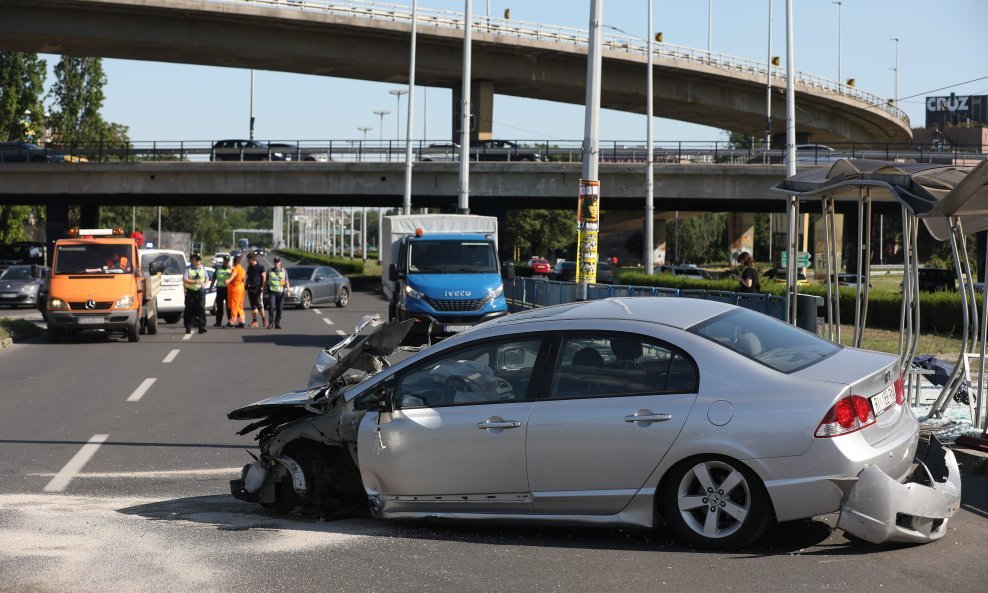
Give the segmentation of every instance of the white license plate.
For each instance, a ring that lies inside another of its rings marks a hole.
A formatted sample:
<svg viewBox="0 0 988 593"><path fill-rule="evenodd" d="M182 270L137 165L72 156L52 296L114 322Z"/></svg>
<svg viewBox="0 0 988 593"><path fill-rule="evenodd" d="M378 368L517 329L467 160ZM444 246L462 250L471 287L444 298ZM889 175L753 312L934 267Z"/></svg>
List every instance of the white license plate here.
<svg viewBox="0 0 988 593"><path fill-rule="evenodd" d="M12 299L17 297L17 295L15 294L0 294L0 298L7 299Z"/></svg>
<svg viewBox="0 0 988 593"><path fill-rule="evenodd" d="M103 324L107 321L105 317L79 317L76 322L80 325L98 325Z"/></svg>
<svg viewBox="0 0 988 593"><path fill-rule="evenodd" d="M871 401L876 417L881 414L896 403L894 387L889 387L878 394L871 397Z"/></svg>
<svg viewBox="0 0 988 593"><path fill-rule="evenodd" d="M455 333L467 330L472 326L468 325L445 325L444 328L445 331L451 333Z"/></svg>

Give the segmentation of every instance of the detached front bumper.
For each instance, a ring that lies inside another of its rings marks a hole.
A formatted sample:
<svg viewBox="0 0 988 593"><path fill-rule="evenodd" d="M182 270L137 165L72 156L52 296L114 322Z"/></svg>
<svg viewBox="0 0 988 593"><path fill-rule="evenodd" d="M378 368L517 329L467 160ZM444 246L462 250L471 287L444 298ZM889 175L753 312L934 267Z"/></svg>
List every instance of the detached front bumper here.
<svg viewBox="0 0 988 593"><path fill-rule="evenodd" d="M931 437L929 445L923 459L916 458L917 467L902 484L891 478L875 465L867 465L856 477L833 479L834 483L844 491L837 527L854 536L873 543L895 542L900 543L927 543L945 536L947 520L959 510L961 491L960 472L953 452L943 446L935 437Z"/></svg>

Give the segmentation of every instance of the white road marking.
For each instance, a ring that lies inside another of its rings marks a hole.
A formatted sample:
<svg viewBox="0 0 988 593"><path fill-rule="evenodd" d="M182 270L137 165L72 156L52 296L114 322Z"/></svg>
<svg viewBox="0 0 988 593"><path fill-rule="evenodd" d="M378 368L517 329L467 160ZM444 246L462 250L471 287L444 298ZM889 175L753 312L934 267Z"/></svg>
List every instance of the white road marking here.
<svg viewBox="0 0 988 593"><path fill-rule="evenodd" d="M326 324L330 325L334 325L334 323L328 318L324 317L323 320Z"/></svg>
<svg viewBox="0 0 988 593"><path fill-rule="evenodd" d="M156 381L156 378L146 378L141 384L127 399L128 402L135 401L133 402L139 401Z"/></svg>
<svg viewBox="0 0 988 593"><path fill-rule="evenodd" d="M119 478L150 479L183 476L214 476L239 475L242 469L241 467L231 467L227 468L213 468L178 470L172 470L120 472L87 472L75 474L75 479L110 479ZM34 473L28 475L45 477L56 475L51 473Z"/></svg>
<svg viewBox="0 0 988 593"><path fill-rule="evenodd" d="M195 333L187 333L189 334L185 334L182 338L182 340L191 340L194 334Z"/></svg>
<svg viewBox="0 0 988 593"><path fill-rule="evenodd" d="M168 364L172 362L176 358L180 351L180 349L172 349L169 353L162 361L164 364Z"/></svg>
<svg viewBox="0 0 988 593"><path fill-rule="evenodd" d="M348 334L342 330L337 329L336 332L336 334L341 336L345 336Z"/></svg>
<svg viewBox="0 0 988 593"><path fill-rule="evenodd" d="M106 434L96 434L81 448L49 482L44 488L44 492L60 492L64 491L80 471L96 453L101 446L110 436Z"/></svg>
<svg viewBox="0 0 988 593"><path fill-rule="evenodd" d="M320 310L318 309L312 309L312 311L318 315L320 315L322 314Z"/></svg>

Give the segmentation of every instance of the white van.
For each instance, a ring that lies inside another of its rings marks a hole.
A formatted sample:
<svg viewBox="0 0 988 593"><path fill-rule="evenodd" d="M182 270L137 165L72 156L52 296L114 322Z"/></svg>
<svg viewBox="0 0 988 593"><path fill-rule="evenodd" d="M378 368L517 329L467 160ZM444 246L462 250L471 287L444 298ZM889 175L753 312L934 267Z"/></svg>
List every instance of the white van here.
<svg viewBox="0 0 988 593"><path fill-rule="evenodd" d="M160 319L167 323L175 323L181 320L184 310L184 299L183 274L188 264L185 253L179 250L161 249L144 249L140 251L141 257L141 267L145 274L149 273L149 265L154 262L161 273L161 286L157 296L157 309Z"/></svg>

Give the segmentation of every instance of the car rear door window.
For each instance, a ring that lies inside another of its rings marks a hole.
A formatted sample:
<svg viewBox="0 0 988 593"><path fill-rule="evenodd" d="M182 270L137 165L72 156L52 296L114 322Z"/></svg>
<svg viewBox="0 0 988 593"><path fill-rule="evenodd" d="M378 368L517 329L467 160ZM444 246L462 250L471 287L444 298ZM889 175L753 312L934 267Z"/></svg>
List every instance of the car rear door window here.
<svg viewBox="0 0 988 593"><path fill-rule="evenodd" d="M699 377L698 370L692 359L674 347L650 338L628 334L567 335L563 338L549 393L549 399L643 395L665 393L693 393L698 389Z"/></svg>

